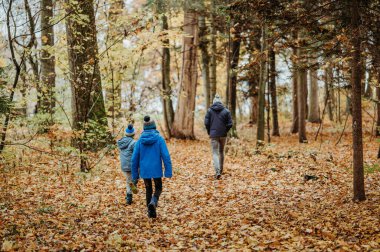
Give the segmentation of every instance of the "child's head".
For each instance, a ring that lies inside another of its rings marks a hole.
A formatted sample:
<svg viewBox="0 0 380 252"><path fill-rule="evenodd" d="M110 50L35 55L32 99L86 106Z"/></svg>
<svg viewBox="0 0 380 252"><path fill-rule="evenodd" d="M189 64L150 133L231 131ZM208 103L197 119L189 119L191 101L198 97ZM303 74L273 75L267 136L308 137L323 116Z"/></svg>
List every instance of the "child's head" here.
<svg viewBox="0 0 380 252"><path fill-rule="evenodd" d="M135 130L132 124L129 124L125 131L126 136L131 137L133 137L135 134Z"/></svg>
<svg viewBox="0 0 380 252"><path fill-rule="evenodd" d="M151 116L145 116L144 119L144 130L147 130L156 129L156 125L154 120L149 117Z"/></svg>

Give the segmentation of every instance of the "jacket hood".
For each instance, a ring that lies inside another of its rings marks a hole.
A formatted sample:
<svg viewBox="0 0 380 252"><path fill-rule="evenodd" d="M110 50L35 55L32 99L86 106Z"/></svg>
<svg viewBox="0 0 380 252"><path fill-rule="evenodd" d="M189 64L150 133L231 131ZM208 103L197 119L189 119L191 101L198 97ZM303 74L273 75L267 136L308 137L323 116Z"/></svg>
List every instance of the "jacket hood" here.
<svg viewBox="0 0 380 252"><path fill-rule="evenodd" d="M123 150L124 149L126 149L133 140L133 138L129 137L125 137L121 138L119 141L118 139L118 144L119 148Z"/></svg>
<svg viewBox="0 0 380 252"><path fill-rule="evenodd" d="M211 107L212 110L216 111L220 111L224 109L224 107L222 103L220 102L215 102Z"/></svg>
<svg viewBox="0 0 380 252"><path fill-rule="evenodd" d="M140 140L142 144L147 145L151 145L155 143L159 140L160 136L158 131L156 130L145 130L141 135Z"/></svg>

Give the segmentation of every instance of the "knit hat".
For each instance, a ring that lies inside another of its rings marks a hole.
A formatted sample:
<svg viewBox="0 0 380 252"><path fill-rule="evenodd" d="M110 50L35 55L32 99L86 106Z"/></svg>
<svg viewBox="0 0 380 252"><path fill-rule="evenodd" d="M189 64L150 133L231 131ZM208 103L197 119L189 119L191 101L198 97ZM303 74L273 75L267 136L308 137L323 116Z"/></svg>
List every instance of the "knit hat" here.
<svg viewBox="0 0 380 252"><path fill-rule="evenodd" d="M216 94L213 100L213 103L219 102L222 103L221 96L220 98L219 94Z"/></svg>
<svg viewBox="0 0 380 252"><path fill-rule="evenodd" d="M149 117L151 116L145 116L144 119L144 127L143 125L144 130L147 130L156 129L156 125L154 120Z"/></svg>
<svg viewBox="0 0 380 252"><path fill-rule="evenodd" d="M134 136L135 134L135 130L132 124L129 124L126 130L125 131L126 136Z"/></svg>

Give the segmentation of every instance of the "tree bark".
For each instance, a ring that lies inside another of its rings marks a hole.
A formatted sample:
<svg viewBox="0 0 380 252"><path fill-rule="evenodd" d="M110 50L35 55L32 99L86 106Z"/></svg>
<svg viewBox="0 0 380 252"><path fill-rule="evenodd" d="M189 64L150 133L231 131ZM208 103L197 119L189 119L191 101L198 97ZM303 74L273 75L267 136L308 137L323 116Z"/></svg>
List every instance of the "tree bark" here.
<svg viewBox="0 0 380 252"><path fill-rule="evenodd" d="M164 116L164 120L167 131L168 137L171 137L171 132L174 119L174 111L171 97L172 93L171 83L170 78L170 61L171 63L169 44L170 46L170 42L168 38L166 38L161 42L163 43L162 54L161 71L162 77L162 100ZM168 26L168 19L165 13L166 11L165 5L164 1L160 0L158 2L158 13L161 14L161 26L163 31L167 31L169 27ZM166 33L163 34L167 35Z"/></svg>
<svg viewBox="0 0 380 252"><path fill-rule="evenodd" d="M176 138L187 139L195 139L194 130L194 119L195 101L197 82L197 45L198 41L197 34L197 13L190 9L185 9L184 22L184 33L186 34L183 38L183 58L181 79L181 83L177 105L172 131L172 136Z"/></svg>
<svg viewBox="0 0 380 252"><path fill-rule="evenodd" d="M307 142L306 131L306 126L305 122L306 116L306 97L305 92L306 94L307 80L307 73L305 59L304 49L300 47L296 49L297 53L298 64L297 69L297 75L298 79L297 84L297 88L298 110L298 130L299 142L301 143L305 143Z"/></svg>
<svg viewBox="0 0 380 252"><path fill-rule="evenodd" d="M216 11L215 6L215 0L211 0L211 8L212 12L211 17L211 27L210 31L211 35L211 44L210 65L210 104L215 96L217 88L217 80L216 71L217 65L216 58L217 54L216 33L217 33L216 28L216 23L215 14L214 12Z"/></svg>
<svg viewBox="0 0 380 252"><path fill-rule="evenodd" d="M267 58L266 54L267 46L267 39L266 28L267 30L266 24L262 24L261 45L261 49L260 72L259 84L258 95L258 114L257 137L257 144L258 146L263 144L265 139L265 91L267 75Z"/></svg>
<svg viewBox="0 0 380 252"><path fill-rule="evenodd" d="M293 67L292 87L292 122L291 133L294 134L298 133L299 129L298 105L298 97L297 93L298 87L298 73L296 65L296 61L295 63L294 59L292 63ZM296 54L296 49L293 49L293 54Z"/></svg>
<svg viewBox="0 0 380 252"><path fill-rule="evenodd" d="M376 136L380 136L380 87L376 87L376 98L377 102L376 106L377 110L376 131ZM378 80L380 84L380 72L376 75L378 75Z"/></svg>
<svg viewBox="0 0 380 252"><path fill-rule="evenodd" d="M236 115L237 93L236 88L237 90L237 70L239 61L240 53L241 38L240 35L239 27L235 27L235 31L233 34L233 38L231 56L231 63L230 76L229 74L230 79L228 82L229 86L228 91L229 91L228 95L228 99L229 109L230 109L233 122L234 122L230 132L229 133L231 137L237 137L237 132L236 128L237 120Z"/></svg>
<svg viewBox="0 0 380 252"><path fill-rule="evenodd" d="M55 69L55 58L54 54L51 54L50 51L54 45L54 31L53 27L50 22L53 17L53 0L41 0L41 44L42 46L40 63L41 69L41 109L40 107L41 112L46 114L50 114L50 120L49 124L52 124L52 117L54 112L55 102L55 90L55 76L56 78Z"/></svg>
<svg viewBox="0 0 380 252"><path fill-rule="evenodd" d="M318 94L318 82L317 69L311 68L309 71L309 80L310 78L309 90L308 95L309 93L309 106L308 121L312 123L320 123L321 120L320 117L319 99Z"/></svg>
<svg viewBox="0 0 380 252"><path fill-rule="evenodd" d="M250 117L250 124L257 124L258 116L258 78L252 77L249 81L250 96L251 100Z"/></svg>
<svg viewBox="0 0 380 252"><path fill-rule="evenodd" d="M351 37L352 49L351 74L352 96L352 107L353 149L353 176L354 174L353 184L354 194L353 199L356 201L362 201L366 199L365 193L364 180L363 155L362 130L361 91L362 91L361 78L362 71L361 52L360 21L359 5L358 0L351 0L350 8L351 16Z"/></svg>
<svg viewBox="0 0 380 252"><path fill-rule="evenodd" d="M199 34L198 32L199 40L199 46L201 53L202 78L203 85L204 89L205 105L206 108L209 108L211 104L210 79L210 70L209 66L210 58L208 50L208 46L209 42L207 37L208 31L206 24L206 20L205 16L201 15L198 16L199 28Z"/></svg>
<svg viewBox="0 0 380 252"><path fill-rule="evenodd" d="M269 52L270 70L270 94L271 98L272 116L273 117L272 121L273 125L272 134L274 136L280 136L279 128L278 115L277 97L276 82L276 74L277 76L276 67L276 58L275 53L273 49L273 47L272 46Z"/></svg>
<svg viewBox="0 0 380 252"><path fill-rule="evenodd" d="M68 16L66 23L66 27L68 50L68 55L72 96L72 116L74 129L84 133L73 139L73 145L79 148L81 156L81 171L87 171L87 161L83 153L88 149L94 150L104 145L106 134L100 134L100 131L107 131L107 121L101 82L98 54L98 49L96 33L95 17L93 1L82 1L74 2L66 0L67 12L72 14ZM89 134L92 130L97 131L90 137L94 138L97 137L97 140L89 145Z"/></svg>

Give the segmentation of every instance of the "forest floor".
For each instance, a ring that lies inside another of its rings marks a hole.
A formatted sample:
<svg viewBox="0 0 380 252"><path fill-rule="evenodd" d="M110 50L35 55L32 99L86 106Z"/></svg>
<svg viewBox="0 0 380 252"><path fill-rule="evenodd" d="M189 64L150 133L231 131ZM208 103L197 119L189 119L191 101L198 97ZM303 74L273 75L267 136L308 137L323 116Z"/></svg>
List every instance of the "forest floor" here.
<svg viewBox="0 0 380 252"><path fill-rule="evenodd" d="M365 180L367 200L361 203L352 202L351 142L349 133L345 134L340 145L334 146L339 134L329 135L327 131L321 141L299 144L296 136L285 136L272 139L272 143L257 151L253 140L233 140L228 147L224 174L221 180L214 180L209 141L205 136L196 141L169 140L168 145L173 159L174 175L172 179L164 179L164 190L159 203L157 220L147 219L143 182L139 184L139 191L130 207L125 205L125 185L123 175L120 171L117 152L106 156L98 166L88 173L77 172L78 168L62 165L59 160L29 150L22 154L29 157L29 161L12 167L1 167L0 172L0 250L89 250L204 250L283 250L304 251L369 251L380 250L380 169L376 159L378 144L369 136L365 136Z"/></svg>

